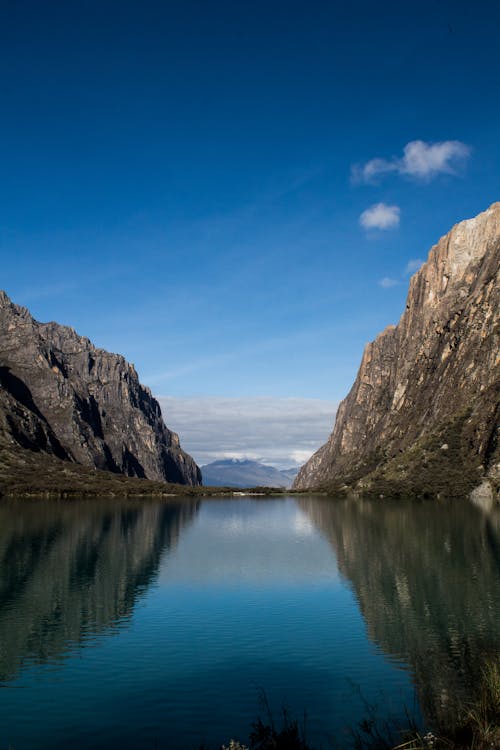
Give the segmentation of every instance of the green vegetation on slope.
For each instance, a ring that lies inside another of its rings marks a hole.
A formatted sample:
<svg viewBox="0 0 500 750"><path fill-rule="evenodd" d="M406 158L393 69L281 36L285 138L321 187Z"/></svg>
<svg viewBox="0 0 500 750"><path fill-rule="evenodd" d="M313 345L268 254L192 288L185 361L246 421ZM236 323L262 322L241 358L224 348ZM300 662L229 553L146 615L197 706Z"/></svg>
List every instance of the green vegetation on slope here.
<svg viewBox="0 0 500 750"><path fill-rule="evenodd" d="M119 474L92 468L68 461L64 461L48 455L14 446L8 446L4 443L0 448L0 497L41 497L61 499L92 497L122 497L126 498L147 497L230 495L234 493L234 488L220 487L213 488L200 486L180 485L129 477ZM247 490L255 493L267 495L281 493L280 489L258 487Z"/></svg>
<svg viewBox="0 0 500 750"><path fill-rule="evenodd" d="M389 455L381 449L373 452L361 462L353 458L352 468L335 481L323 484L322 489L335 493L353 491L362 496L404 498L445 498L466 497L485 477L485 467L477 453L471 449L471 438L478 417L470 409L454 417L419 439L409 448L394 456ZM482 455L490 465L498 461L499 448L495 433ZM492 485L497 484L492 477Z"/></svg>

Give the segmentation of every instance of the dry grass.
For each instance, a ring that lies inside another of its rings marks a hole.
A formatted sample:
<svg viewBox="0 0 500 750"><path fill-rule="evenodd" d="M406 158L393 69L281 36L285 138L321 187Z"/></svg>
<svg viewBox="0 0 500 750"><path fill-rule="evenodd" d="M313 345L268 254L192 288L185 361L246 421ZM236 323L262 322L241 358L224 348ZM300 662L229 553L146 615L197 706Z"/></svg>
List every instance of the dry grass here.
<svg viewBox="0 0 500 750"><path fill-rule="evenodd" d="M479 750L485 750L489 748L500 748L500 657L486 663L482 670L482 679L477 700L465 709L463 731L470 743L470 747Z"/></svg>
<svg viewBox="0 0 500 750"><path fill-rule="evenodd" d="M344 738L338 742L332 737L329 746L338 750L500 750L500 657L496 657L484 663L478 688L477 697L474 702L464 708L455 726L445 733L419 730L409 715L406 728L399 727L390 722L380 721L372 709L368 705L368 716L351 733L351 739L347 745ZM303 726L284 710L280 728L276 726L268 709L265 722L260 718L254 723L248 746L233 740L223 750L315 750L305 739L305 721ZM400 740L394 740L399 736Z"/></svg>

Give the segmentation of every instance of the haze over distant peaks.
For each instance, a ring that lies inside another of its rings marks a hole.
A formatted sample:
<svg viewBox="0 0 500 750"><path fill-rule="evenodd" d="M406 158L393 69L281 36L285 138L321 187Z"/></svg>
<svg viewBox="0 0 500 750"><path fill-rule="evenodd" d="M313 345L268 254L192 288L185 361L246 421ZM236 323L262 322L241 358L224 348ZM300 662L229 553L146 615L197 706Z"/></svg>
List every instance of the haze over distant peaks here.
<svg viewBox="0 0 500 750"><path fill-rule="evenodd" d="M280 470L274 467L263 464L259 462L246 459L232 459L218 460L201 467L203 484L207 486L218 486L245 488L252 487L275 487L290 488L297 473L297 469Z"/></svg>

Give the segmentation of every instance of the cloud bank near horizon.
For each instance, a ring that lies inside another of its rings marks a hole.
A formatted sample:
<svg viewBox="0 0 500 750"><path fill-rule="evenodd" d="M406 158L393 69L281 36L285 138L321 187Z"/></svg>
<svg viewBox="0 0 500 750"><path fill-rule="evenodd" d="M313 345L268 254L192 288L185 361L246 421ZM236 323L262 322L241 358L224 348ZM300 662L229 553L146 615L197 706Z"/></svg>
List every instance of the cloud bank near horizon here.
<svg viewBox="0 0 500 750"><path fill-rule="evenodd" d="M257 397L230 398L222 397L158 397L166 425L179 434L182 447L202 466L215 460L227 458L245 458L255 460L281 468L299 467L327 440L333 426L338 402L317 399Z"/></svg>

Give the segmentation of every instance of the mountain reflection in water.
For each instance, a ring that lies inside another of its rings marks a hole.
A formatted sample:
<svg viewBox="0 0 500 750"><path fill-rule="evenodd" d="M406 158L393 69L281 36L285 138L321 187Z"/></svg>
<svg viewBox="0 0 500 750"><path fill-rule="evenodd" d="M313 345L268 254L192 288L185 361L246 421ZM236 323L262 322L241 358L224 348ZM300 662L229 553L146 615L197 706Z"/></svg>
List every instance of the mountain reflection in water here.
<svg viewBox="0 0 500 750"><path fill-rule="evenodd" d="M186 500L179 504L76 501L57 503L5 503L0 506L0 682L12 678L25 662L42 662L60 658L76 646L107 629L116 627L129 617L137 600L154 579L163 553L176 545L182 527L191 521L197 510L198 504Z"/></svg>
<svg viewBox="0 0 500 750"><path fill-rule="evenodd" d="M446 727L467 702L474 699L484 659L500 654L500 509L483 512L466 501L450 503L327 500L299 499L298 505L331 543L336 553L339 570L352 585L368 629L368 636L389 655L405 661L412 670L422 710L427 719L437 726Z"/></svg>
<svg viewBox="0 0 500 750"><path fill-rule="evenodd" d="M405 721L405 707L413 711L416 693L424 716L442 727L471 695L484 657L500 652L500 513L484 512L465 501L451 504L353 501L320 497L291 497L170 502L128 501L0 503L0 667L2 744L25 750L63 750L70 740L74 750L130 749L155 746L181 750L200 746L217 747L232 736L245 741L259 711L259 688L263 688L276 717L285 704L295 716L307 711L310 743L328 748L331 736L344 748L348 731L366 717L367 704L376 705L379 718Z"/></svg>

